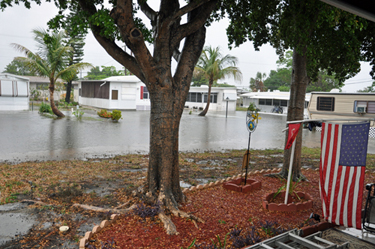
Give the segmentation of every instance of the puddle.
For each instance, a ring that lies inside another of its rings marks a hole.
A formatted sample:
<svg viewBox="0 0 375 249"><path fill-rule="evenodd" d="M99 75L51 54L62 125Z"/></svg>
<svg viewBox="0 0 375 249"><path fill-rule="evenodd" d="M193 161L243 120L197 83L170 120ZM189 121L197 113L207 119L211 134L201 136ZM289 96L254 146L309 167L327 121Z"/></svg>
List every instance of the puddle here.
<svg viewBox="0 0 375 249"><path fill-rule="evenodd" d="M209 164L215 166L221 166L222 164L221 165L222 160L202 160L195 163L199 165L205 164Z"/></svg>
<svg viewBox="0 0 375 249"><path fill-rule="evenodd" d="M192 185L183 181L180 181L180 187L186 188L190 188Z"/></svg>
<svg viewBox="0 0 375 249"><path fill-rule="evenodd" d="M128 172L143 172L147 171L147 168L139 168L137 169L126 169L114 170L112 171L119 172L125 172L123 171Z"/></svg>
<svg viewBox="0 0 375 249"><path fill-rule="evenodd" d="M223 168L221 167L203 167L200 169L207 170L220 170Z"/></svg>
<svg viewBox="0 0 375 249"><path fill-rule="evenodd" d="M209 180L207 179L199 178L194 179L198 182L200 183L198 184L207 184Z"/></svg>
<svg viewBox="0 0 375 249"><path fill-rule="evenodd" d="M0 205L0 212L6 212L13 211L25 208L29 205L28 204L22 203L16 202L18 203L12 203L8 204Z"/></svg>
<svg viewBox="0 0 375 249"><path fill-rule="evenodd" d="M208 162L208 160L202 160L195 163L200 165L203 164L207 164Z"/></svg>
<svg viewBox="0 0 375 249"><path fill-rule="evenodd" d="M283 157L285 155L276 154L274 155L269 155L272 157Z"/></svg>
<svg viewBox="0 0 375 249"><path fill-rule="evenodd" d="M0 228L0 246L13 239L20 235L24 235L28 233L31 228L36 224L36 221L33 216L27 215L20 213L7 213L5 214L0 214L1 225Z"/></svg>
<svg viewBox="0 0 375 249"><path fill-rule="evenodd" d="M304 166L300 166L304 169L311 169L312 167L313 166L305 165Z"/></svg>

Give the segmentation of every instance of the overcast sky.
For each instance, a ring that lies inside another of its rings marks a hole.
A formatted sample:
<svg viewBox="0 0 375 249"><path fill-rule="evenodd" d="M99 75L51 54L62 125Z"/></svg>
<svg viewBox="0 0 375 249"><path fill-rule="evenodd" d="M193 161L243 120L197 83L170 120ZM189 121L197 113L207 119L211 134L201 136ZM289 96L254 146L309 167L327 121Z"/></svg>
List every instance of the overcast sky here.
<svg viewBox="0 0 375 249"><path fill-rule="evenodd" d="M32 7L29 11L23 5L7 8L4 12L0 12L0 73L4 70L5 66L11 62L15 56L24 56L9 45L13 42L24 46L35 52L36 45L31 30L38 28L47 28L47 21L57 14L57 10L53 3L43 3L41 7L32 2ZM228 42L225 29L228 25L229 21L225 19L221 21L213 24L207 28L206 44L215 47L219 46L223 54L230 54L237 57L239 61L238 66L243 74L243 79L241 83L235 82L231 79L224 80L225 82L239 86L248 87L249 83L251 77L255 77L258 71L264 73L269 74L270 70L277 70L276 62L278 58L274 50L271 46L267 45L262 46L258 52L254 50L252 43L248 42L237 48L230 50L228 48ZM90 33L85 40L86 44L84 48L84 62L88 62L96 66L114 66L118 69L124 68L108 55ZM360 73L345 82L345 86L342 88L344 92L355 92L372 84L372 80L369 74L371 68L368 63L362 63L362 68Z"/></svg>

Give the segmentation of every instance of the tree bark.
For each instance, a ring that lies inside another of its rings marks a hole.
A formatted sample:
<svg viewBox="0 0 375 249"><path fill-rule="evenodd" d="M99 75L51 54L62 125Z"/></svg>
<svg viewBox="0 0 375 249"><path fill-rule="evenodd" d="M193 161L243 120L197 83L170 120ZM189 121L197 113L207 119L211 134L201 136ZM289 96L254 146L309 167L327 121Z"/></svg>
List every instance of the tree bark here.
<svg viewBox="0 0 375 249"><path fill-rule="evenodd" d="M61 112L59 111L54 102L54 84L52 83L51 82L49 86L50 96L50 105L53 112L56 116L61 117L65 117L65 115Z"/></svg>
<svg viewBox="0 0 375 249"><path fill-rule="evenodd" d="M290 99L288 108L287 121L303 120L304 116L305 94L308 83L307 68L307 59L305 53L306 50L301 53L294 48L293 55L293 64L292 81L290 93ZM301 176L301 160L302 138L302 128L301 128L296 138L295 143L295 151L294 155L292 173L293 171L293 181L297 181ZM291 156L291 149L287 149L289 150L284 150L284 159L282 171L280 173L281 177L287 178L289 168L289 164ZM288 137L288 132L286 132L285 139L285 145Z"/></svg>
<svg viewBox="0 0 375 249"><path fill-rule="evenodd" d="M211 89L212 89L213 79L210 79L209 82L208 92L207 103L205 109L198 115L201 116L205 116L208 111L210 103Z"/></svg>
<svg viewBox="0 0 375 249"><path fill-rule="evenodd" d="M66 103L70 103L71 93L72 81L68 81L66 87L66 94L65 101Z"/></svg>
<svg viewBox="0 0 375 249"><path fill-rule="evenodd" d="M178 109L177 111L174 104L176 96L172 89L173 88L160 88L156 91L150 92L151 98L150 133L150 153L149 168L147 178L148 189L154 196L158 196L159 200L167 206L171 206L177 208L177 203L183 201L183 195L179 183L178 145L179 131L179 127L181 115Z"/></svg>

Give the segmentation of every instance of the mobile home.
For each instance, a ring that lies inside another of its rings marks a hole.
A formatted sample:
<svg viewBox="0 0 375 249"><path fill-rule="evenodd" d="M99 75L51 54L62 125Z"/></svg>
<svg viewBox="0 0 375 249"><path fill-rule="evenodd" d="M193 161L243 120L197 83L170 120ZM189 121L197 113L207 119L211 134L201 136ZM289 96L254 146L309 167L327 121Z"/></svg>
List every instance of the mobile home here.
<svg viewBox="0 0 375 249"><path fill-rule="evenodd" d="M235 111L236 109L237 93L237 89L234 87L212 87L211 89L209 110L214 111ZM208 94L208 86L204 85L198 87L190 87L190 88L185 104L185 108L191 108L203 110L207 104Z"/></svg>
<svg viewBox="0 0 375 249"><path fill-rule="evenodd" d="M339 119L358 120L371 118L375 118L375 94L371 93L349 93L327 92L312 92L310 102L308 107L309 117L311 119ZM374 126L374 122L371 122L371 126Z"/></svg>
<svg viewBox="0 0 375 249"><path fill-rule="evenodd" d="M4 74L0 74L0 111L10 111L29 110L29 80L28 78L6 73L2 73Z"/></svg>
<svg viewBox="0 0 375 249"><path fill-rule="evenodd" d="M272 92L251 92L240 95L243 100L243 106L247 107L252 103L256 105L261 111L261 112L272 113L272 111L275 106L279 106L283 109L283 113L286 114L288 109L290 96L290 92L283 92L276 90ZM310 94L306 92L305 99L305 114L307 117L307 108L310 98Z"/></svg>
<svg viewBox="0 0 375 249"><path fill-rule="evenodd" d="M101 80L87 80L79 83L79 104L85 106L90 106L98 108L113 110L113 109L126 110L150 110L150 103L149 94L145 84L140 81L136 76L130 75L132 76L114 76Z"/></svg>

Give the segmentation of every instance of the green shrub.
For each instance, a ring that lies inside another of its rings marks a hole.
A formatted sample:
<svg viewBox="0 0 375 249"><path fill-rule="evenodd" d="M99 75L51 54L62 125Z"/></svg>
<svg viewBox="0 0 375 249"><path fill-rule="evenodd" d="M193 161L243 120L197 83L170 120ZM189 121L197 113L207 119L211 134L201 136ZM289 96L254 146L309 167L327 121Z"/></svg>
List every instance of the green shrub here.
<svg viewBox="0 0 375 249"><path fill-rule="evenodd" d="M112 116L111 112L106 111L108 110L103 109L102 108L100 112L97 112L97 113L100 117L107 118L112 118Z"/></svg>
<svg viewBox="0 0 375 249"><path fill-rule="evenodd" d="M78 108L76 111L72 112L72 113L76 118L81 119L84 113L84 112L79 110Z"/></svg>
<svg viewBox="0 0 375 249"><path fill-rule="evenodd" d="M47 103L42 102L40 107L39 110L40 113L51 113L52 115L52 110L50 106L51 105L45 104Z"/></svg>
<svg viewBox="0 0 375 249"><path fill-rule="evenodd" d="M116 120L117 121L122 117L121 112L122 111L117 110L113 110L112 113L112 118L111 116L112 120Z"/></svg>

